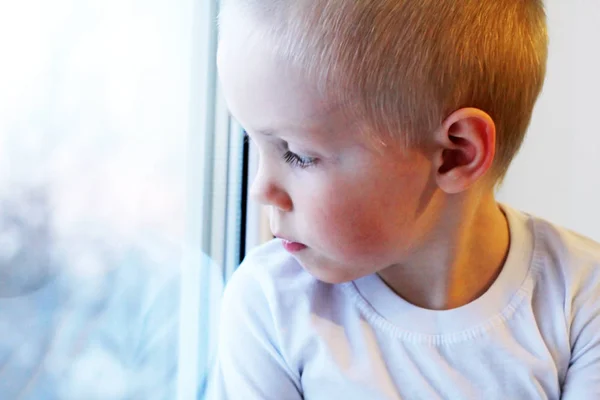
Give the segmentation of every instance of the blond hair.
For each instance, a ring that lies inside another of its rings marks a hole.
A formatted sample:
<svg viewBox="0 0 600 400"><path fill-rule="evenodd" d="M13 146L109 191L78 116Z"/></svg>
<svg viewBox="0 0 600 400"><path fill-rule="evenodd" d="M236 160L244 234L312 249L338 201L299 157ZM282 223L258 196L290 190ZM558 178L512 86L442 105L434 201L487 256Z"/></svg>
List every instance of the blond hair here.
<svg viewBox="0 0 600 400"><path fill-rule="evenodd" d="M346 105L354 117L361 118L377 133L398 138L409 146L418 146L426 142L449 114L463 107L475 107L488 113L495 120L497 135L494 176L501 179L520 147L529 124L534 106L544 81L547 55L546 17L541 0L225 0L222 5L221 22L226 22L228 13L235 13L254 22L264 37L274 41L274 52L302 69L327 95Z"/></svg>

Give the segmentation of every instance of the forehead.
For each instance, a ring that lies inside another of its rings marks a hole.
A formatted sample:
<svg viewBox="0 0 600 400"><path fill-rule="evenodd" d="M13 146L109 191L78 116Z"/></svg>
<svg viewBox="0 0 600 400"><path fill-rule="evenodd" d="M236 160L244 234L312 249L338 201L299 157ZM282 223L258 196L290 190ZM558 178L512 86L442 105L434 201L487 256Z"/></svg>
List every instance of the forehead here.
<svg viewBox="0 0 600 400"><path fill-rule="evenodd" d="M308 134L338 131L341 126L348 126L351 122L346 118L343 108L336 102L329 99L319 91L316 84L307 78L301 69L292 66L274 55L269 40L258 40L240 30L223 35L219 47L218 69L222 87L229 109L234 116L250 133L262 131L278 132L290 132L301 131Z"/></svg>

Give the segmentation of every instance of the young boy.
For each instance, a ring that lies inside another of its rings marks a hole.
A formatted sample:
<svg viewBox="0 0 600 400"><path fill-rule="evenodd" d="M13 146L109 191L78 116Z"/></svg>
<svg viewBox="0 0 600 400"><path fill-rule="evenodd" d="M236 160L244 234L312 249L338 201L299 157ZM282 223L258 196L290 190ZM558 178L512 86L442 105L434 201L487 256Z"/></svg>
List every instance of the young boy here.
<svg viewBox="0 0 600 400"><path fill-rule="evenodd" d="M255 198L270 207L271 228L277 239L252 252L231 280L224 296L219 347L211 398L239 400L422 399L600 399L600 244L495 202L494 187L501 180L522 141L544 79L547 50L545 16L541 0L229 0L223 3L218 63L223 89L231 111L245 128L260 152L260 166L253 189Z"/></svg>

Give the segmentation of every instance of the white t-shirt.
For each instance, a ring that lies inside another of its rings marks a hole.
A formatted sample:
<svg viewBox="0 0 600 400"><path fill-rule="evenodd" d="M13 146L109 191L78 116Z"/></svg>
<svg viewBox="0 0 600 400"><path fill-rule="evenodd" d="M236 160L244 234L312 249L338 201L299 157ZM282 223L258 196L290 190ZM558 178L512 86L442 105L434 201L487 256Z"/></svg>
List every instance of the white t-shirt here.
<svg viewBox="0 0 600 400"><path fill-rule="evenodd" d="M394 294L376 274L348 283L333 285L317 281L283 250L280 241L271 241L250 254L228 284L223 301L217 362L213 375L210 399L279 400L305 399L309 400L458 399L553 399L574 400L600 399L600 244L541 220L504 207L510 227L511 245L505 265L496 281L483 296L469 304L453 310L435 311L416 307Z"/></svg>

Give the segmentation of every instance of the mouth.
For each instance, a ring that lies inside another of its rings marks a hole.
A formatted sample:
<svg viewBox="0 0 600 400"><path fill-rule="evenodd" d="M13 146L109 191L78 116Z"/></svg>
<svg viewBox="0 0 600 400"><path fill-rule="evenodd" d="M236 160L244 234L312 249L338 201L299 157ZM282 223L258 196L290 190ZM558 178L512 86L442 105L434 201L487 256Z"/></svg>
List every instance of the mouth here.
<svg viewBox="0 0 600 400"><path fill-rule="evenodd" d="M307 248L307 246L302 243L292 241L282 237L278 236L275 237L279 238L282 242L282 244L285 250L292 254L295 253L299 252Z"/></svg>

